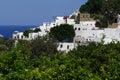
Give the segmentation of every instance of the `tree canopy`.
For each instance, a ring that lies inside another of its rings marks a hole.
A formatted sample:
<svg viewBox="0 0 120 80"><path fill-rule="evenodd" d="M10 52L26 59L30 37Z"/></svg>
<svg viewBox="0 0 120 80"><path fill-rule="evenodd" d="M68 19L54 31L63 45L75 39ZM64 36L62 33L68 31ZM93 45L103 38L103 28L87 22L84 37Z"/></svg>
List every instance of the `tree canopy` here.
<svg viewBox="0 0 120 80"><path fill-rule="evenodd" d="M104 0L89 0L85 3L87 4L82 5L80 9L81 12L87 12L91 14L94 13L101 13L102 5L102 1Z"/></svg>
<svg viewBox="0 0 120 80"><path fill-rule="evenodd" d="M120 2L119 0L88 0L85 4L80 7L80 11L83 12L87 12L91 14L103 14L107 11L112 11L114 13L118 13L116 14L120 13L120 7L119 9L120 5L119 6Z"/></svg>
<svg viewBox="0 0 120 80"><path fill-rule="evenodd" d="M3 80L53 80L51 79L60 80L73 80L71 79L78 80L119 80L120 78L120 68L119 70L120 64L120 44L116 44L112 43L104 45L100 43L91 43L88 45L82 45L78 46L78 48L69 52L68 54L63 55L52 51L52 53L48 54L46 54L46 50L49 50L47 51L51 52L50 48L53 49L50 47L48 47L49 49L45 48L44 43L43 45L44 40L39 46L39 42L43 41L40 39L36 39L41 41L36 41L34 44L30 42L26 41L20 41L20 42L17 46L13 48L9 51L4 51L0 52L0 79ZM29 44L33 44L34 45L32 46ZM38 45L35 47L36 43ZM45 49L42 49L43 46ZM45 43L48 44L50 43Z"/></svg>
<svg viewBox="0 0 120 80"><path fill-rule="evenodd" d="M34 32L40 32L42 30L39 28L35 28Z"/></svg>
<svg viewBox="0 0 120 80"><path fill-rule="evenodd" d="M75 36L75 32L73 26L68 24L61 24L60 26L56 26L52 28L51 27L50 34L51 36L52 34L55 38L56 39L59 41L62 41L66 39L70 39L74 37Z"/></svg>
<svg viewBox="0 0 120 80"><path fill-rule="evenodd" d="M41 29L39 28L35 28L34 30L30 29L24 31L23 34L24 36L28 37L29 35L29 33L35 32L36 33L41 31Z"/></svg>
<svg viewBox="0 0 120 80"><path fill-rule="evenodd" d="M24 36L28 37L29 35L29 33L35 32L32 30L25 30L23 33Z"/></svg>
<svg viewBox="0 0 120 80"><path fill-rule="evenodd" d="M5 38L0 38L0 51L2 51L7 50L5 51L11 50L14 46L14 41L16 40Z"/></svg>
<svg viewBox="0 0 120 80"><path fill-rule="evenodd" d="M62 24L51 29L50 35L45 36L43 37L39 37L34 40L30 41L20 40L16 46L15 48L13 45L14 40L10 39L0 39L0 80L119 80L120 78L120 43L114 44L116 43L112 42L109 44L105 44L92 42L87 45L80 45L75 49L63 55L58 53L55 48L57 48L55 43L54 38L51 37L51 35L54 35L56 39L61 40L59 41L73 37L75 35L74 30L72 25L64 24ZM93 0L89 0L87 1L91 1ZM70 35L72 36L68 36L68 34ZM60 36L60 37L57 36L61 35ZM113 0L108 0L111 1Z"/></svg>
<svg viewBox="0 0 120 80"><path fill-rule="evenodd" d="M102 23L103 24L102 27L107 27L108 22L110 24L117 22L116 18L117 20L117 16L120 12L120 4L119 6L120 2L119 0L88 0L87 2L80 7L80 11L82 12L86 12L91 14L91 17L95 19L99 19Z"/></svg>

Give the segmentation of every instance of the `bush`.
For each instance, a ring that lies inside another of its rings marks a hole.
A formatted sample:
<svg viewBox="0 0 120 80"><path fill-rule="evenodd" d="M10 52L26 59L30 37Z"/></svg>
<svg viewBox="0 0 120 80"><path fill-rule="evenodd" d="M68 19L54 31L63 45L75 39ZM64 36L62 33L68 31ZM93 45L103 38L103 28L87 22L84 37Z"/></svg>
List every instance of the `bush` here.
<svg viewBox="0 0 120 80"><path fill-rule="evenodd" d="M29 33L35 32L32 30L25 30L23 33L24 36L28 37L29 35Z"/></svg>
<svg viewBox="0 0 120 80"><path fill-rule="evenodd" d="M41 31L40 28L35 28L34 32L36 33Z"/></svg>

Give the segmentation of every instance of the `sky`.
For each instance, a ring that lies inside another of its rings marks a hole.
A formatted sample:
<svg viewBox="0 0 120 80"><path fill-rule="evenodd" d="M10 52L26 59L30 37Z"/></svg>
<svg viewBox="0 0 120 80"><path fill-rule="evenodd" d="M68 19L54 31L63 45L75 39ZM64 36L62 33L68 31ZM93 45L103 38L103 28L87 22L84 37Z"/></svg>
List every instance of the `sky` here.
<svg viewBox="0 0 120 80"><path fill-rule="evenodd" d="M81 8L79 7L87 1L88 0L0 0L0 25L40 25L44 22L48 22L52 21L52 18L56 16L67 16L74 12L75 11L79 8Z"/></svg>

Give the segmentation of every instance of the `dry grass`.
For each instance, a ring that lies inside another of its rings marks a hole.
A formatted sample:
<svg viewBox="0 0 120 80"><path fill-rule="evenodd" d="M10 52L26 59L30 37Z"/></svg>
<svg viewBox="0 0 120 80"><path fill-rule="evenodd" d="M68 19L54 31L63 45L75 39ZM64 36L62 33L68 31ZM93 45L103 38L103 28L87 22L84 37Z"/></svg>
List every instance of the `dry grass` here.
<svg viewBox="0 0 120 80"><path fill-rule="evenodd" d="M116 23L112 23L114 24L110 24L109 23L108 28L117 28L118 26L118 24Z"/></svg>

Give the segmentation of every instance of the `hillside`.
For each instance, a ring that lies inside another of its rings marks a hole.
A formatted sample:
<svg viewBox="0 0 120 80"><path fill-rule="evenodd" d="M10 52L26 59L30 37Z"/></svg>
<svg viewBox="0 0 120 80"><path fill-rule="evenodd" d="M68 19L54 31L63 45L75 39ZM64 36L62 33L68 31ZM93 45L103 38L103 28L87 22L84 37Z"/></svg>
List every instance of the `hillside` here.
<svg viewBox="0 0 120 80"><path fill-rule="evenodd" d="M57 50L58 43L56 42L64 40L64 35L66 39L70 38L76 35L71 31L75 29L73 29L73 26L65 24L61 24L63 28L59 28L61 25L51 29L53 32L48 35L40 37L30 40L31 41L25 40L21 40L18 38L17 40L11 39L7 39L1 38L0 41L0 80L119 80L120 78L120 43L118 40L117 45L113 40L112 42L108 44L104 44L103 38L104 39L105 38L104 34L100 34L104 36L103 37L101 43L93 42L89 42L89 44L85 45L80 45L67 53L61 52L60 54ZM98 1L92 0L88 0L88 2L80 8L80 11L84 13L90 13L91 15L94 19L100 19L103 24L104 22L104 28L108 21L110 25L114 25L116 18L115 16L119 13L118 12L113 10L109 16L108 12L114 8L107 9L107 14L103 13L106 12L103 8L102 10L101 8L106 5L103 5L103 1L99 0ZM88 33L87 35L89 36L89 33L87 29L83 29L80 24L80 26L74 28L78 28L78 31L83 32L84 30ZM91 27L91 31L95 31L100 29L99 28L95 28L95 24L96 20L92 23L94 24L90 23L86 25L92 24L94 27ZM28 36L28 34L32 30L25 30L24 35ZM36 28L31 32L37 32L42 30L42 28L40 29ZM96 34L94 33L95 34L92 33L93 38L97 38ZM66 34L68 35L72 35L72 36L66 38ZM60 39L56 40L59 37L55 37L60 36ZM53 34L58 34L55 36L53 36ZM67 46L68 49L71 46ZM88 25L89 29L90 32L90 27ZM69 34L70 33L73 33L73 35ZM65 25L66 26L68 27L66 29ZM67 31L69 31L69 33L66 32ZM44 27L43 30L45 30ZM119 32L119 30L116 31ZM110 33L114 34L111 32L110 32ZM120 39L120 37L117 38ZM111 1L113 0L108 0ZM60 19L61 21L61 16ZM45 26L40 26L43 27ZM60 30L62 31L57 31ZM61 32L60 34L58 33ZM63 46L62 44L61 47Z"/></svg>
<svg viewBox="0 0 120 80"><path fill-rule="evenodd" d="M115 44L113 43L105 45L96 43L91 43L88 45L82 45L80 46L76 49L72 51L65 55L59 54L58 53L53 51L53 46L47 43L47 44L40 40L35 40L30 43L26 41L23 41L20 43L14 48L13 48L9 51L4 51L0 52L0 79L3 80L119 80L120 78L120 54L120 44ZM40 45L36 45L40 42L41 42ZM48 45L49 46L45 48L46 45Z"/></svg>
<svg viewBox="0 0 120 80"><path fill-rule="evenodd" d="M90 13L92 18L97 19L98 19L104 24L103 27L110 25L117 22L117 16L120 12L120 7L119 3L120 5L120 0L88 0L86 3L81 6L79 10L81 11L79 12L83 12ZM110 24L107 24L108 23Z"/></svg>

